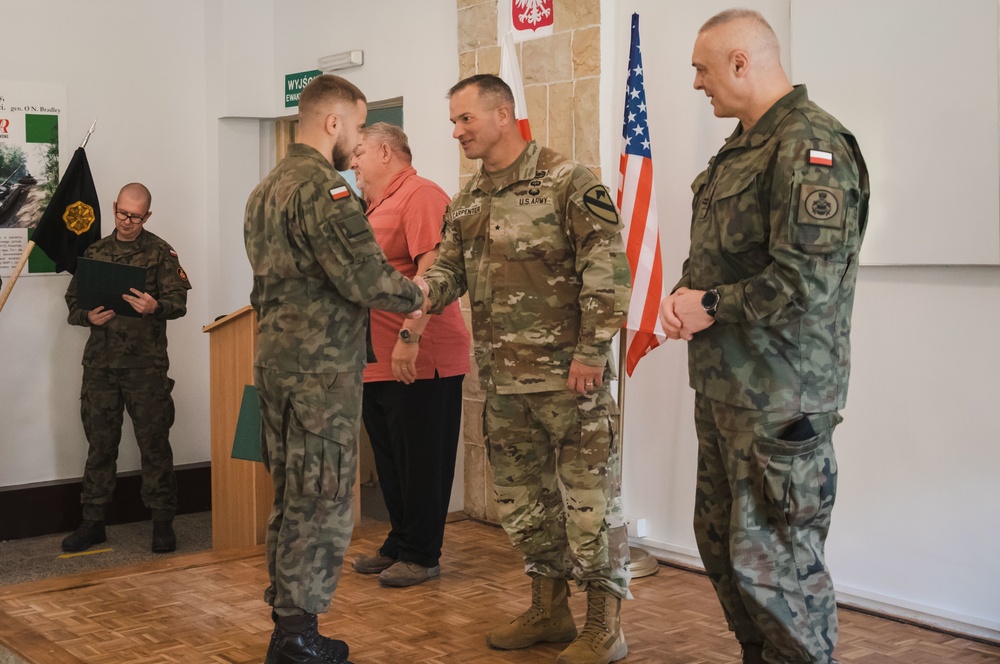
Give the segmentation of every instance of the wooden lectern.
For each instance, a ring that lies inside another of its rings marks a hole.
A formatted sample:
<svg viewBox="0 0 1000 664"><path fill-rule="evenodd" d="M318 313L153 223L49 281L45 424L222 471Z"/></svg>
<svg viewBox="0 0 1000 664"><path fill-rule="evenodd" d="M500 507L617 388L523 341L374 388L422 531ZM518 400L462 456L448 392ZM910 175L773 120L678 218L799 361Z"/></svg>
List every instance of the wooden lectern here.
<svg viewBox="0 0 1000 664"><path fill-rule="evenodd" d="M264 543L268 519L274 498L272 480L261 463L232 458L232 449L244 388L253 384L253 365L257 331L257 319L252 307L248 305L204 327L202 331L210 334L211 473L212 487L212 515L213 549L219 550L251 547ZM353 503L355 525L360 524L360 483L354 482Z"/></svg>
<svg viewBox="0 0 1000 664"><path fill-rule="evenodd" d="M273 500L273 488L270 476L261 463L230 458L245 384L253 384L253 364L258 322L252 307L248 305L203 328L210 336L211 471L212 489L212 517L213 549L219 550L251 547L264 543L268 517Z"/></svg>

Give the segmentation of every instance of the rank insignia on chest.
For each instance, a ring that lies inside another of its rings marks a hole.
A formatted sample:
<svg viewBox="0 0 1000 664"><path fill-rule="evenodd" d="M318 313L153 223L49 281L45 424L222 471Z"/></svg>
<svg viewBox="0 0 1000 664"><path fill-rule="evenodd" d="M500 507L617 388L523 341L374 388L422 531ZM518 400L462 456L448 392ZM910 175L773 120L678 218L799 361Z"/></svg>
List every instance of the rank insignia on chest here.
<svg viewBox="0 0 1000 664"><path fill-rule="evenodd" d="M808 156L808 163L812 165L833 166L833 154L830 152L820 150L810 149Z"/></svg>
<svg viewBox="0 0 1000 664"><path fill-rule="evenodd" d="M350 196L350 192L346 186L341 186L334 188L330 189L330 195L332 200L336 201Z"/></svg>

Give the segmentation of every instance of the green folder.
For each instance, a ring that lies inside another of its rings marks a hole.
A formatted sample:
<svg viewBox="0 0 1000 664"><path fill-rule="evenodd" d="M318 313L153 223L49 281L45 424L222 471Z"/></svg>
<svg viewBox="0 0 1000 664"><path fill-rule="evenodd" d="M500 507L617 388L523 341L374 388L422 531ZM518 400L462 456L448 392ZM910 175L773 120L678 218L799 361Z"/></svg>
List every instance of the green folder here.
<svg viewBox="0 0 1000 664"><path fill-rule="evenodd" d="M133 295L130 289L134 288L141 292L145 291L146 287L147 268L80 257L77 262L77 269L75 277L77 282L77 306L81 309L88 311L100 306L113 310L119 315L141 318L141 314L134 310L131 305L122 298L123 294Z"/></svg>
<svg viewBox="0 0 1000 664"><path fill-rule="evenodd" d="M258 396L254 385L245 385L234 438L231 458L262 462L261 451L261 419Z"/></svg>

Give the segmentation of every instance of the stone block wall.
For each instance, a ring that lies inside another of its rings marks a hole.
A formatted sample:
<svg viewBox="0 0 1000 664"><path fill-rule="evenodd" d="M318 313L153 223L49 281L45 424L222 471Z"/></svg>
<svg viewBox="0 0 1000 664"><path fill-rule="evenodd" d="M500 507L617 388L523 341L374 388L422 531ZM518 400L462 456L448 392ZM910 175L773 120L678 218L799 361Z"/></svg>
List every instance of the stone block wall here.
<svg viewBox="0 0 1000 664"><path fill-rule="evenodd" d="M599 92L600 72L600 0L554 0L553 35L523 42L517 45L527 107L533 139L587 166L600 178ZM482 413L485 394L481 391L473 359L473 368L465 382L463 437L465 479L464 512L475 518L497 522L492 477L483 440ZM498 11L509 11L511 0L458 0L458 53L460 78L486 73L498 74L500 66ZM479 162L466 159L456 143L460 156L460 186L464 186L479 167ZM462 304L467 325L470 321L468 301L465 297Z"/></svg>

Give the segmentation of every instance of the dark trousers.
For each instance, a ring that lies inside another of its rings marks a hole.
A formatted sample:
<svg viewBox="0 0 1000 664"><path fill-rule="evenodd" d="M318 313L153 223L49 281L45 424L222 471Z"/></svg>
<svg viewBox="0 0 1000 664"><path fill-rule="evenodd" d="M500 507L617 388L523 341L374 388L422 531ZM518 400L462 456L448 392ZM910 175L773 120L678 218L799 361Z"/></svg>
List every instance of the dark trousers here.
<svg viewBox="0 0 1000 664"><path fill-rule="evenodd" d="M177 492L172 453L169 441L169 430L174 420L174 406L171 394L174 381L168 378L165 370L156 368L108 369L84 367L81 395L81 417L89 446L82 484L83 519L103 520L116 484L116 466L123 422L123 412L126 408L131 418L141 457L142 477L141 497L144 505L152 510L154 518L172 518L177 502Z"/></svg>
<svg viewBox="0 0 1000 664"><path fill-rule="evenodd" d="M365 383L362 414L365 426L372 444L379 481L390 519L391 530L380 550L383 555L429 567L437 565L440 557L446 516L451 493L461 421L463 376L418 380L409 385L393 381Z"/></svg>

